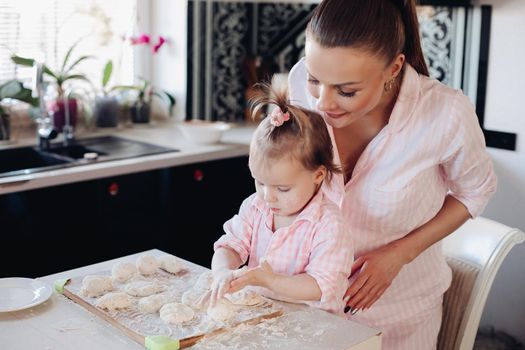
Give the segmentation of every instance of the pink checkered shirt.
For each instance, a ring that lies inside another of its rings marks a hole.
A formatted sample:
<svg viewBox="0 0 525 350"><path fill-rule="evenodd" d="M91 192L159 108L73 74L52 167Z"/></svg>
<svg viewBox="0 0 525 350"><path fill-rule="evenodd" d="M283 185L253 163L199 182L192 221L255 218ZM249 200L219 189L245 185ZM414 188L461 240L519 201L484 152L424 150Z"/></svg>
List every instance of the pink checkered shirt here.
<svg viewBox="0 0 525 350"><path fill-rule="evenodd" d="M320 190L290 226L281 228L273 232L273 214L264 201L254 194L247 198L242 204L238 214L224 224L225 233L214 245L215 250L221 247L228 247L237 252L243 262L248 261L248 267L258 267L262 259L266 260L271 266L274 272L287 275L306 273L313 277L317 282L322 292L321 300L315 302L301 301L309 305L323 309L340 315L345 307L342 299L348 286L348 277L350 273L353 259L352 243L348 231L344 227L344 223L339 208L326 197Z"/></svg>

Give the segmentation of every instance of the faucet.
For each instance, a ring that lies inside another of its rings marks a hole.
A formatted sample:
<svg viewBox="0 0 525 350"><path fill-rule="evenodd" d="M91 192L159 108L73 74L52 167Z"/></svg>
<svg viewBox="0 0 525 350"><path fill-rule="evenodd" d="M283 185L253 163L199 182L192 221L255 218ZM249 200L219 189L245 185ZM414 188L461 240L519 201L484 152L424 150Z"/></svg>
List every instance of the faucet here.
<svg viewBox="0 0 525 350"><path fill-rule="evenodd" d="M55 138L58 134L56 129L54 128L53 121L46 109L44 98L45 89L43 76L44 72L44 64L41 62L35 61L33 65L34 72L32 92L32 97L39 98L39 103L40 113L36 119L37 125L37 131L38 145L41 150L49 150L50 140Z"/></svg>

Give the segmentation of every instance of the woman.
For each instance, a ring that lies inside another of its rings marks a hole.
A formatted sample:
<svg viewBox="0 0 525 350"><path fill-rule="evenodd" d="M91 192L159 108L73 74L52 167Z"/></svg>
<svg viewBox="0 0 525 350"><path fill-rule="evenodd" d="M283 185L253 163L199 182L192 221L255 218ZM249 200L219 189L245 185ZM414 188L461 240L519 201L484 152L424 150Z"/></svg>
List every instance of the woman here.
<svg viewBox="0 0 525 350"><path fill-rule="evenodd" d="M342 165L343 174L335 176L330 183L324 185L325 193L342 208L354 241L356 259L353 265L349 288L346 292L348 317L377 328L383 332L383 349L435 349L441 321L442 297L450 283L451 273L442 255L439 241L457 228L469 218L480 214L496 187L496 178L473 107L463 94L429 78L421 48L414 0L324 0L316 9L307 27L305 57L291 70L289 80L291 102L321 112L329 127L337 161Z"/></svg>

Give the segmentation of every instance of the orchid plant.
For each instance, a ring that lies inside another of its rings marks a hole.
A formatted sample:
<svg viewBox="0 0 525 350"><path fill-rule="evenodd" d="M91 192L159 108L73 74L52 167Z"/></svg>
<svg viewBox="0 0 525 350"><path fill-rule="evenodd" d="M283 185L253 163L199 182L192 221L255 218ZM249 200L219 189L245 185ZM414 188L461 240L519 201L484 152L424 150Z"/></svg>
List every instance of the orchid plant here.
<svg viewBox="0 0 525 350"><path fill-rule="evenodd" d="M151 49L153 54L157 54L157 53L162 46L166 43L166 38L163 36L158 35L157 42L153 45L153 41L150 35L143 33L136 37L131 37L129 38L131 45L146 45L151 46Z"/></svg>
<svg viewBox="0 0 525 350"><path fill-rule="evenodd" d="M138 107L151 104L153 96L157 96L167 104L169 115L172 116L174 107L176 102L175 97L167 91L159 89L153 87L149 81L143 78L140 78L140 83L136 85L131 85L119 86L115 88L122 89L133 90L137 92L137 98L135 104ZM128 38L131 45L143 45L150 46L153 55L157 54L162 46L164 46L167 42L166 38L160 35L154 40L149 34L142 33L142 34Z"/></svg>

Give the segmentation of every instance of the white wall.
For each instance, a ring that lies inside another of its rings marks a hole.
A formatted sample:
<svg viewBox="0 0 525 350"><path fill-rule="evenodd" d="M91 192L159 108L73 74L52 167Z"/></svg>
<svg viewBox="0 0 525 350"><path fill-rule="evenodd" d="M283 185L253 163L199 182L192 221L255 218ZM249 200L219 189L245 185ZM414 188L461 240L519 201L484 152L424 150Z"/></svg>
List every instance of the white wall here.
<svg viewBox="0 0 525 350"><path fill-rule="evenodd" d="M498 189L482 215L525 231L525 0L482 0L477 3L493 5L490 45L488 79L487 101L485 113L485 129L511 132L517 134L517 148L515 152L493 149L489 149L492 156L498 177ZM512 250L496 278L481 321L481 325L492 325L497 329L507 332L525 344L525 244L521 244Z"/></svg>
<svg viewBox="0 0 525 350"><path fill-rule="evenodd" d="M165 36L168 41L167 45L159 50L158 54L152 58L151 73L151 77L154 85L158 87L173 93L176 99L176 103L174 115L179 121L185 119L186 87L186 63L187 49L186 44L187 22L187 1L177 0L142 0L150 4L149 12L149 30L151 34Z"/></svg>

